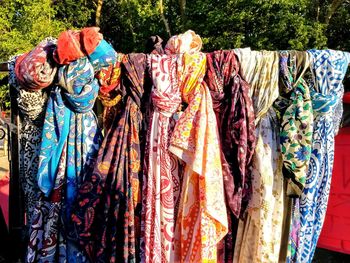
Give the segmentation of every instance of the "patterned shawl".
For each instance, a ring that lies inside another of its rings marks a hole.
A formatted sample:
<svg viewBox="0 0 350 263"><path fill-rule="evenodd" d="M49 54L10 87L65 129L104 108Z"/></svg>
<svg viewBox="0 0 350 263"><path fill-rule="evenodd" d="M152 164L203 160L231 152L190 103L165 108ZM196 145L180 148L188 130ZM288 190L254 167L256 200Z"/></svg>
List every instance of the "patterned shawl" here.
<svg viewBox="0 0 350 263"><path fill-rule="evenodd" d="M234 51L217 51L212 53L207 54L207 74L205 79L213 99L213 104L216 115L222 147L222 162L224 175L226 199L231 210L237 217L243 216L247 204L250 198L251 186L249 171L249 167L255 146L255 136L254 113L251 99L248 94L249 90L249 85L239 76L239 65ZM242 204L242 200L246 201Z"/></svg>
<svg viewBox="0 0 350 263"><path fill-rule="evenodd" d="M296 199L292 216L289 250L287 262L300 262L311 263L322 227L326 213L330 187L334 156L334 138L340 123L342 112L341 106L344 89L342 82L346 73L347 68L350 61L350 54L345 52L330 50L310 50L309 53L312 61L311 66L313 78L313 87L311 87L311 94L312 106L314 114L314 128L312 138L311 157L309 167L307 172L305 186L301 195L300 199Z"/></svg>
<svg viewBox="0 0 350 263"><path fill-rule="evenodd" d="M60 86L53 87L48 102L42 136L41 148L39 157L38 184L44 195L38 204L31 228L27 260L29 262L53 262L59 257L63 258L69 262L82 262L86 260L73 243L68 240L70 224L69 219L73 203L76 196L76 191L87 167L92 163L99 147L100 137L95 116L92 109L99 87L95 78L93 69L88 59L85 57L59 69L58 77ZM61 87L74 92L70 93L62 91Z"/></svg>
<svg viewBox="0 0 350 263"><path fill-rule="evenodd" d="M9 64L9 83L11 87L16 89L17 95L17 101L21 120L20 124L19 143L19 177L24 196L24 203L26 215L26 223L29 227L31 223L34 211L35 205L38 200L40 191L37 185L37 179L36 181L40 148L42 130L48 94L44 90L30 91L21 87L15 74L15 64L18 57L17 56L10 59Z"/></svg>
<svg viewBox="0 0 350 263"><path fill-rule="evenodd" d="M226 235L228 226L223 184L222 169L220 155L219 139L216 120L209 90L203 81L206 67L206 57L204 53L194 52L184 53L182 60L178 62L177 76L182 99L188 106L178 120L171 137L169 150L185 163L179 209L175 230L175 262L202 262L217 261L217 244ZM170 39L166 47L167 52L185 51L179 44L183 43L185 47L194 47L201 46L201 42L192 44L183 41L180 34L179 39L174 38Z"/></svg>
<svg viewBox="0 0 350 263"><path fill-rule="evenodd" d="M283 175L288 178L287 195L293 197L300 196L306 180L306 173L310 159L313 124L313 115L309 87L303 78L310 65L310 60L308 52L292 51L282 51L280 54L280 72L282 87L281 95L279 99L275 104L280 112L280 116L282 120L281 125L281 135L280 139L283 161Z"/></svg>
<svg viewBox="0 0 350 263"><path fill-rule="evenodd" d="M140 195L140 182L139 178L141 169L140 134L142 117L140 106L143 89L146 60L146 56L142 54L130 54L123 57L122 66L123 75L121 89L123 96L123 102L111 126L107 131L97 157L97 163L93 171L85 177L83 184L79 191L77 206L72 217L81 244L92 262L113 262L117 261L128 262L135 262L139 260L139 249L138 245L140 220L140 208L141 204Z"/></svg>
<svg viewBox="0 0 350 263"><path fill-rule="evenodd" d="M37 90L45 88L52 84L56 75L57 69L56 65L52 58L53 51L56 47L56 39L48 38L44 40L30 52L22 55L17 58L15 67L16 77L21 87L32 90Z"/></svg>
<svg viewBox="0 0 350 263"><path fill-rule="evenodd" d="M165 53L168 54L174 54L191 53L195 53L200 51L202 47L202 41L199 35L195 34L195 32L191 30L189 30L185 32L185 33L177 35L174 36L169 39L166 46L165 47Z"/></svg>
<svg viewBox="0 0 350 263"><path fill-rule="evenodd" d="M234 255L234 262L265 262L267 263L278 262L283 221L282 223L284 209L283 202L283 182L281 156L279 149L279 123L275 112L272 106L274 102L279 96L278 81L279 71L279 57L278 52L266 51L252 51L249 49L239 49L235 51L241 63L241 73L243 77L250 84L256 119L256 134L257 138L255 151L252 162L252 193L248 208L248 217L239 223Z"/></svg>
<svg viewBox="0 0 350 263"><path fill-rule="evenodd" d="M176 206L180 192L180 183L178 162L177 158L168 151L169 143L175 123L173 115L178 109L181 103L181 96L176 76L177 72L177 61L183 58L176 55L161 55L153 54L149 56L149 65L154 87L151 94L154 109L152 115L148 134L147 145L147 153L145 163L147 168L144 176L143 203L143 246L145 250L144 258L145 262L174 262L174 257L173 242L176 213Z"/></svg>

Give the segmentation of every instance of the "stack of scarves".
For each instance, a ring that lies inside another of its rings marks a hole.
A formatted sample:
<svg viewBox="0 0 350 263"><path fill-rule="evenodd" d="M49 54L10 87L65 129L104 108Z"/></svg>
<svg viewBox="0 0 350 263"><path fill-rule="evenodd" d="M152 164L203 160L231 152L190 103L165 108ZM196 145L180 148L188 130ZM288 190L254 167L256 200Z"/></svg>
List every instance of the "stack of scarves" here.
<svg viewBox="0 0 350 263"><path fill-rule="evenodd" d="M310 50L308 52L311 59L312 79L312 86L310 90L313 112L313 128L310 163L307 172L303 189L300 198L296 199L293 207L289 243L287 262L312 262L313 257L324 220L328 201L334 157L334 137L338 129L340 123L342 112L341 106L344 89L342 82L346 73L347 68L350 61L350 54L345 52L330 50Z"/></svg>
<svg viewBox="0 0 350 263"><path fill-rule="evenodd" d="M58 84L53 86L47 104L41 142L37 178L39 188L43 194L37 203L30 230L27 257L27 262L53 262L57 261L80 262L86 262L87 259L78 246L75 232L70 219L73 206L76 199L77 191L85 175L94 165L97 152L100 147L101 134L97 125L96 117L92 109L98 94L99 86L94 74L103 66L108 66L107 61L114 64L115 52L111 46L107 47L102 40L90 57L82 57L73 61L66 65L60 66L58 70ZM107 60L105 54L111 55ZM103 57L98 55L104 53Z"/></svg>
<svg viewBox="0 0 350 263"><path fill-rule="evenodd" d="M278 52L266 51L252 51L249 49L239 49L235 51L241 63L241 72L242 76L250 85L250 94L252 97L255 116L256 134L257 140L252 162L252 194L248 205L246 218L240 220L237 233L234 255L234 262L278 262L283 222L283 184L281 155L279 149L279 122L276 113L272 107L279 94L278 84L279 64L279 57Z"/></svg>
<svg viewBox="0 0 350 263"><path fill-rule="evenodd" d="M221 146L221 157L225 191L226 201L230 212L228 217L230 230L225 242L225 251L222 251L218 258L219 262L228 262L233 260L234 239L236 235L235 228L236 222L235 218L243 218L251 193L251 178L249 169L254 151L255 147L255 117L251 98L249 95L249 85L241 77L239 71L239 63L234 51L217 51L207 54L207 72L205 80L210 90L219 131Z"/></svg>

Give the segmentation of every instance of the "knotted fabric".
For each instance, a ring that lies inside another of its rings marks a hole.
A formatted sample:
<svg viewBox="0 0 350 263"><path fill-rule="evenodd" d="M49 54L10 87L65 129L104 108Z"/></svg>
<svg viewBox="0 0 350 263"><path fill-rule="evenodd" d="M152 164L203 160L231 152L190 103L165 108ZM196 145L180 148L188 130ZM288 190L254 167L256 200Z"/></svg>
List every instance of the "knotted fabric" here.
<svg viewBox="0 0 350 263"><path fill-rule="evenodd" d="M74 242L69 241L71 224L69 220L76 193L82 178L86 172L86 168L93 162L100 143L100 133L97 127L96 118L92 110L99 88L97 81L94 77L94 70L86 56L60 68L58 74L58 81L60 85L53 88L48 101L42 136L41 148L39 157L38 184L45 196L38 203L36 211L31 228L27 259L28 262L54 262L56 258L63 258L70 262L86 262L86 258L81 253ZM71 93L65 92L62 88L73 91Z"/></svg>
<svg viewBox="0 0 350 263"><path fill-rule="evenodd" d="M178 119L170 140L169 151L185 162L179 208L175 230L175 257L174 262L215 262L217 258L217 246L220 240L226 235L228 227L223 182L218 130L209 90L203 80L206 68L206 57L204 53L194 52L196 48L201 46L200 38L193 43L183 42L183 35L168 40L167 48L175 43L172 49L165 49L169 52L187 51L178 63L177 76L182 99L188 106ZM184 46L175 46L182 43ZM187 34L194 35L189 31Z"/></svg>
<svg viewBox="0 0 350 263"><path fill-rule="evenodd" d="M69 30L62 32L58 38L57 43L57 47L54 53L54 57L55 61L59 64L69 64L69 63L85 56L89 55L94 52L96 48L100 43L103 38L102 34L99 32L99 27L87 27L79 31L75 30Z"/></svg>
<svg viewBox="0 0 350 263"><path fill-rule="evenodd" d="M140 109L140 104L143 93L144 78L146 63L146 56L142 54L130 54L123 57L122 70L125 74L122 78L121 91L124 96L122 102L111 126L107 131L97 158L97 164L91 173L86 175L84 182L79 191L77 206L72 217L74 225L82 246L92 262L113 262L117 261L130 262L135 262L139 260L139 243L141 202L140 197L140 182L139 178L141 169L140 135L142 116Z"/></svg>
<svg viewBox="0 0 350 263"><path fill-rule="evenodd" d="M36 46L33 50L20 56L16 60L16 65L15 67L16 77L21 87L32 90L37 90L45 88L51 85L56 75L57 69L56 64L53 59L53 52L56 47L56 39L51 38L47 38Z"/></svg>
<svg viewBox="0 0 350 263"><path fill-rule="evenodd" d="M199 35L195 34L195 32L191 30L189 30L182 34L176 35L170 38L167 43L164 50L166 54L172 54L191 53L199 52L201 50L202 46L202 41Z"/></svg>
<svg viewBox="0 0 350 263"><path fill-rule="evenodd" d="M234 262L279 262L279 254L283 221L282 223L284 209L283 200L283 181L281 155L279 149L279 124L275 110L271 107L279 95L278 79L279 73L279 56L278 52L266 51L252 51L249 49L239 49L235 51L240 61L241 67L241 75L249 84L253 102L256 119L255 118L257 140L252 162L252 194L247 208L248 213L246 218L240 221L238 229L234 255Z"/></svg>
<svg viewBox="0 0 350 263"><path fill-rule="evenodd" d="M350 60L350 54L345 52L330 50L309 50L308 52L311 58L312 80L311 94L312 106L314 113L314 128L312 138L311 157L306 177L305 186L299 200L295 201L292 217L292 221L290 233L290 241L287 262L303 262L307 263L311 262L315 251L326 213L330 187L334 156L334 137L338 128L342 113L341 106L344 88L342 83Z"/></svg>
<svg viewBox="0 0 350 263"><path fill-rule="evenodd" d="M280 54L280 73L282 88L280 97L275 104L281 115L281 131L280 140L283 163L283 175L288 178L287 195L294 197L300 197L306 179L306 172L308 168L311 152L313 124L313 116L309 86L303 78L305 74L309 69L310 65L310 56L307 52L293 51L282 51Z"/></svg>
<svg viewBox="0 0 350 263"><path fill-rule="evenodd" d="M178 162L177 158L168 151L171 136L175 123L173 116L181 104L181 96L176 76L177 72L177 60L183 58L176 55L165 55L151 54L149 57L149 67L154 86L151 94L153 109L148 135L147 144L147 153L145 162L147 167L143 182L143 211L142 215L143 221L143 234L144 262L174 262L174 234L176 213L176 209L180 192L180 184Z"/></svg>
<svg viewBox="0 0 350 263"><path fill-rule="evenodd" d="M222 162L224 174L226 199L232 212L238 217L243 215L251 193L251 185L249 172L249 168L255 146L255 136L254 111L251 98L249 96L249 85L239 76L239 64L234 51L217 51L207 54L207 74L205 79L211 93L215 112L218 125L222 148ZM242 204L242 200L246 200Z"/></svg>

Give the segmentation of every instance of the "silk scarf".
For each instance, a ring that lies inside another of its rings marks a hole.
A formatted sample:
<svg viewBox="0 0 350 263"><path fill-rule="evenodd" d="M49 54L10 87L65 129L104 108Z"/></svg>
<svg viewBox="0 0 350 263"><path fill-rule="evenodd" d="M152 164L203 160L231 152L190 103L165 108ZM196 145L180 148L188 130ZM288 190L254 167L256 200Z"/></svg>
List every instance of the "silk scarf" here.
<svg viewBox="0 0 350 263"><path fill-rule="evenodd" d="M79 190L77 205L72 217L75 228L82 246L91 262L134 262L139 261L139 248L141 201L140 182L141 162L140 137L142 116L140 108L143 91L144 77L147 57L143 54L130 54L123 57L122 64L122 77L121 90L123 97L120 107L110 127L107 131L98 154L96 165L92 172L85 177L83 184Z"/></svg>
<svg viewBox="0 0 350 263"><path fill-rule="evenodd" d="M164 55L152 54L148 57L150 72L154 86L151 95L153 110L149 130L146 160L145 161L147 167L143 182L144 183L143 196L143 246L145 250L144 258L144 262L174 262L174 233L176 213L176 209L180 192L179 164L177 158L171 154L168 150L172 133L175 123L174 114L178 109L181 103L181 96L177 80L177 62L183 56L173 55Z"/></svg>
<svg viewBox="0 0 350 263"><path fill-rule="evenodd" d="M279 148L279 123L275 110L271 107L279 95L278 82L279 66L279 56L277 52L267 51L252 51L249 49L237 49L235 51L241 64L241 76L249 83L256 118L255 120L257 141L255 151L252 162L252 194L248 206L248 210L247 217L239 222L234 255L234 262L278 262L283 222L283 188L282 165L281 156Z"/></svg>
<svg viewBox="0 0 350 263"><path fill-rule="evenodd" d="M97 127L96 117L91 109L97 96L99 86L94 76L93 68L88 59L84 57L60 68L58 74L59 86L55 86L52 90L48 101L43 130L39 161L39 165L37 178L39 187L44 196L39 200L31 227L27 258L27 262L53 262L57 261L78 262L85 262L86 259L74 242L69 239L71 229L70 216L72 207L76 197L76 192L82 178L86 172L86 168L94 159L100 144L100 133ZM61 86L68 90L73 90L73 94L63 91Z"/></svg>
<svg viewBox="0 0 350 263"><path fill-rule="evenodd" d="M308 50L311 57L311 64L313 85L311 88L311 97L314 114L314 129L312 137L312 142L311 157L306 177L305 186L301 195L300 199L296 199L292 213L292 221L290 235L290 241L287 262L312 262L312 260L325 217L329 195L334 156L334 137L339 126L341 118L342 110L341 106L344 89L342 82L346 73L347 68L350 61L350 54L345 52L330 50Z"/></svg>

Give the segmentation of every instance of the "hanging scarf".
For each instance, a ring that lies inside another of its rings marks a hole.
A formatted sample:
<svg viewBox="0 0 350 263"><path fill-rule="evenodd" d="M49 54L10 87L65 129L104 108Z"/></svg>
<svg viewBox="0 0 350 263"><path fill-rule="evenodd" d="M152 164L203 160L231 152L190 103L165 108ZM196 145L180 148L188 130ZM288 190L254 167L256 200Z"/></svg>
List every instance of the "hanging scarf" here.
<svg viewBox="0 0 350 263"><path fill-rule="evenodd" d="M22 55L17 58L15 67L16 77L21 87L32 90L37 90L45 88L52 84L57 72L57 68L52 58L53 51L56 47L56 39L48 38L44 40L30 52Z"/></svg>
<svg viewBox="0 0 350 263"><path fill-rule="evenodd" d="M86 262L85 258L73 242L69 241L70 224L69 219L73 203L76 197L76 191L87 167L92 163L99 147L100 134L97 128L96 118L92 109L99 88L92 66L86 57L59 68L58 77L60 86L53 87L48 102L42 136L41 148L39 157L38 180L39 187L45 195L38 203L31 228L27 260L29 262L54 262L59 258L68 262ZM62 91L61 87L74 92L70 93Z"/></svg>
<svg viewBox="0 0 350 263"><path fill-rule="evenodd" d="M91 54L100 43L103 38L102 34L98 32L100 31L98 27L88 27L79 31L75 30L68 30L61 33L58 38L57 43L57 47L53 55L55 60L59 64L67 64L78 59Z"/></svg>
<svg viewBox="0 0 350 263"><path fill-rule="evenodd" d="M219 256L219 261L232 262L233 258L234 240L236 233L234 229L236 220L233 216L238 217L243 216L245 208L248 203L251 191L251 185L249 171L249 166L255 146L255 136L254 113L251 99L248 94L249 90L249 85L239 76L239 65L234 51L217 51L207 54L207 72L205 80L209 87L213 102L213 105L218 125L221 142L221 157L226 199L230 212L228 217L229 225L229 232L225 239L225 250Z"/></svg>
<svg viewBox="0 0 350 263"><path fill-rule="evenodd" d="M306 183L300 198L295 200L292 216L289 250L287 262L300 262L304 263L312 262L313 257L324 220L326 212L329 194L333 164L334 156L334 137L339 126L342 112L340 106L344 88L342 83L350 60L350 54L345 52L329 50L310 50L309 53L312 59L311 70L312 68L314 86L311 89L311 94L312 106L314 113L314 129L312 137L312 145L310 162L306 177Z"/></svg>
<svg viewBox="0 0 350 263"><path fill-rule="evenodd" d="M281 112L281 134L280 139L283 162L283 175L288 178L287 195L293 197L299 197L303 189L306 178L306 173L310 159L313 127L313 117L309 86L303 78L303 74L309 69L310 61L308 52L288 51L282 51L280 54L280 67L281 83L283 83L283 89L280 98L275 104Z"/></svg>
<svg viewBox="0 0 350 263"><path fill-rule="evenodd" d="M153 105L153 111L148 136L147 154L145 162L147 167L145 177L143 181L144 185L143 194L143 246L145 249L144 262L174 262L174 257L173 242L176 212L176 206L180 192L180 185L178 159L168 151L170 138L175 124L175 120L173 116L181 104L181 96L176 76L177 64L177 60L182 58L175 55L159 55L153 54L149 56L149 65L154 87L151 94Z"/></svg>
<svg viewBox="0 0 350 263"><path fill-rule="evenodd" d="M146 56L142 54L130 54L123 57L122 69L125 73L122 80L121 88L123 96L123 102L110 128L106 133L105 138L98 153L97 164L92 173L86 176L83 184L79 191L77 206L72 217L81 244L92 262L113 262L117 261L128 262L138 262L139 249L138 245L140 221L140 182L139 178L141 169L140 134L142 117L140 110L141 99L143 92L144 77L146 62Z"/></svg>
<svg viewBox="0 0 350 263"><path fill-rule="evenodd" d="M272 106L279 94L278 89L278 69L279 61L277 52L267 51L258 52L247 49L239 49L235 51L240 60L242 77L249 83L254 107L255 114L256 134L257 138L255 151L252 162L252 193L248 208L247 218L239 222L237 237L234 254L234 262L278 262L282 229L283 207L283 182L281 156L279 150L279 125L276 114Z"/></svg>
<svg viewBox="0 0 350 263"><path fill-rule="evenodd" d="M228 226L224 194L222 171L220 156L219 140L216 121L209 90L203 81L206 67L206 55L187 48L188 53L184 54L178 65L177 73L179 86L183 102L189 104L178 120L171 137L169 151L185 162L179 209L176 221L175 234L175 262L217 262L217 244L226 235ZM185 42L180 35L180 39L172 38L167 44L166 49L169 53L187 50L175 45L184 45L184 47L195 48L201 45L201 41L193 44Z"/></svg>
<svg viewBox="0 0 350 263"><path fill-rule="evenodd" d="M18 57L17 56L9 59L9 83L11 87L16 89L17 95L17 103L20 114L19 145L19 177L24 196L24 203L26 215L26 225L30 226L32 219L36 202L38 201L40 191L37 185L36 177L37 173L42 130L47 99L47 94L44 90L32 91L23 89L18 82L15 73L15 64Z"/></svg>
<svg viewBox="0 0 350 263"><path fill-rule="evenodd" d="M255 144L255 137L254 112L251 99L248 94L249 90L248 84L238 75L239 67L234 51L219 51L207 54L207 64L208 68L206 78L206 82L209 87L218 124L222 148L222 157L225 185L226 199L232 212L238 217L244 215L245 206L248 202L250 196L251 186L249 172L249 167ZM242 206L242 200L245 200L246 204Z"/></svg>
<svg viewBox="0 0 350 263"><path fill-rule="evenodd" d="M202 41L199 35L195 34L195 32L191 30L189 30L185 32L185 33L177 35L174 36L169 39L166 46L165 47L165 53L168 54L174 54L191 53L195 53L200 51L202 47Z"/></svg>

